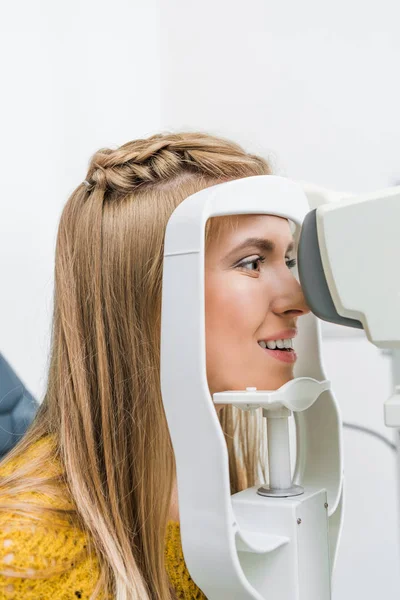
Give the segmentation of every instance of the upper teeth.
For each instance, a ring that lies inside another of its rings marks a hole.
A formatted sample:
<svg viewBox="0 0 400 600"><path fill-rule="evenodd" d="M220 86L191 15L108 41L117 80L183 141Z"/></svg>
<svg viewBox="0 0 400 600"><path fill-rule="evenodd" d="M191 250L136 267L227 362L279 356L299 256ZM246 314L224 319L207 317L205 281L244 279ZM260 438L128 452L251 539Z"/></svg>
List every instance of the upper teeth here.
<svg viewBox="0 0 400 600"><path fill-rule="evenodd" d="M280 349L285 348L289 348L293 349L292 339L290 338L286 339L270 340L266 342L264 341L259 341L258 343L261 347L265 348L274 349L278 348Z"/></svg>

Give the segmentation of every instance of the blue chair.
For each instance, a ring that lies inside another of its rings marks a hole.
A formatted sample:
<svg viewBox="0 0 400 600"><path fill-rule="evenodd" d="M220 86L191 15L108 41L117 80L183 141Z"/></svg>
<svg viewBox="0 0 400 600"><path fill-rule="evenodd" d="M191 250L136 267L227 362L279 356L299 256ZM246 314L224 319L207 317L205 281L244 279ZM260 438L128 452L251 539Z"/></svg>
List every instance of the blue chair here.
<svg viewBox="0 0 400 600"><path fill-rule="evenodd" d="M25 433L33 420L40 405L26 388L2 354L0 352L0 459L4 457L17 443Z"/></svg>

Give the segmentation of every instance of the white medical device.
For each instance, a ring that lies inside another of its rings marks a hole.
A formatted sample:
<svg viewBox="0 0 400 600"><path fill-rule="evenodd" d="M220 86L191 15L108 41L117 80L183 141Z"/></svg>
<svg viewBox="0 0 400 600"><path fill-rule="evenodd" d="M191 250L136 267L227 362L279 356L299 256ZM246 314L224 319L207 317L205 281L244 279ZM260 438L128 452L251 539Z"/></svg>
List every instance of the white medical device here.
<svg viewBox="0 0 400 600"><path fill-rule="evenodd" d="M322 368L320 319L365 329L368 339L379 348L400 347L400 272L395 264L400 253L400 237L397 230L400 219L400 188L324 204L313 210L303 185L279 176L255 176L222 183L205 189L185 199L170 216L165 233L161 325L161 390L176 461L182 547L186 564L193 579L209 600L329 600L342 519L343 477L340 410ZM298 252L298 276L311 312L299 319L294 348L298 356L293 379L277 390L256 390L250 380L245 390L228 390L210 395L206 374L204 272L205 224L210 217L234 214L271 214L289 219ZM231 495L227 447L214 404L230 404L245 410L261 407L267 424L269 482ZM394 395L386 406L387 424L400 427L400 396ZM291 477L288 418L293 414L296 427L296 463Z"/></svg>

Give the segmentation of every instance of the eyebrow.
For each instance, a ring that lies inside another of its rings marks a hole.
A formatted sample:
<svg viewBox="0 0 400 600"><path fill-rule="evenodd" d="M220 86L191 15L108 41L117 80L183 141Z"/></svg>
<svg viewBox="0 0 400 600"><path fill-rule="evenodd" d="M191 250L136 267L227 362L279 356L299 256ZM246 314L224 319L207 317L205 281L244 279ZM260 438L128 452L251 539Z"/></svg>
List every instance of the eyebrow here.
<svg viewBox="0 0 400 600"><path fill-rule="evenodd" d="M235 254L241 250L252 247L256 248L260 251L270 254L276 250L276 246L274 242L268 239L255 237L250 237L252 238L248 238L229 252L224 259L230 259ZM286 252L289 252L293 250L295 246L293 240L288 246Z"/></svg>

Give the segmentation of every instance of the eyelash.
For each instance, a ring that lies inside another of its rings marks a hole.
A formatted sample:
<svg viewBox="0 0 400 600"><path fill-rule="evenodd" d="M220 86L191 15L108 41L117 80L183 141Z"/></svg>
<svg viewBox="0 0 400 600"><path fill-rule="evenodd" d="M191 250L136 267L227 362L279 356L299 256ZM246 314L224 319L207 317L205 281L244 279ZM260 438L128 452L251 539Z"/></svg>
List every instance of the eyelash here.
<svg viewBox="0 0 400 600"><path fill-rule="evenodd" d="M239 263L236 268L242 267L246 265L258 262L264 263L266 258L265 256L261 255L259 255L257 259L254 259ZM289 269L290 269L294 268L297 264L297 260L295 259L289 259L287 263L286 263Z"/></svg>

